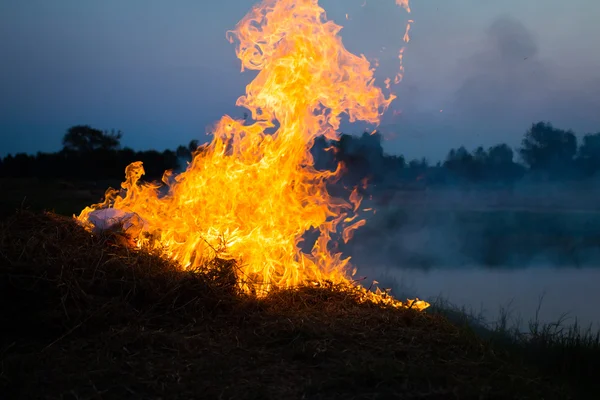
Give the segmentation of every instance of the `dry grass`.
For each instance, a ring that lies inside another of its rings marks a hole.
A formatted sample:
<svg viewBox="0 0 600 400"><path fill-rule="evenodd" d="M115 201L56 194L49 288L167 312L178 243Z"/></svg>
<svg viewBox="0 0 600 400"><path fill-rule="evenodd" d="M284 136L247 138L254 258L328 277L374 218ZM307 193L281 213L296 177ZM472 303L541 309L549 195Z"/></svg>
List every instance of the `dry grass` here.
<svg viewBox="0 0 600 400"><path fill-rule="evenodd" d="M152 399L199 398L239 399L378 399L401 398L438 399L508 399L569 398L567 388L518 363L501 352L495 351L471 332L452 324L443 316L359 303L355 292L342 287L308 287L274 292L261 301L237 292L232 262L218 261L217 273L179 271L176 265L153 254L129 249L119 235L91 236L70 219L55 215L21 212L4 222L0 230L0 339L0 391L6 398L91 399L138 398Z"/></svg>

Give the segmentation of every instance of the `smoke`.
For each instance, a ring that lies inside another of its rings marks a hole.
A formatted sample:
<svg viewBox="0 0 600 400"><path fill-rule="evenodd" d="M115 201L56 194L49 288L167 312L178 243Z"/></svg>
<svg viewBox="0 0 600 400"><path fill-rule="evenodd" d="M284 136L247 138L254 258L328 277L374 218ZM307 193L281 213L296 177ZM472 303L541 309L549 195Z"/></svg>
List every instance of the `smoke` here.
<svg viewBox="0 0 600 400"><path fill-rule="evenodd" d="M548 92L547 83L552 80L549 66L540 57L539 47L532 32L514 18L504 16L496 19L485 32L480 49L459 64L459 74L463 76L462 83L454 95L453 110L468 118L496 118L509 115L511 119L525 117L536 113L536 108L541 108L539 92Z"/></svg>
<svg viewBox="0 0 600 400"><path fill-rule="evenodd" d="M412 157L426 156L435 162L446 156L449 147L465 145L470 151L480 145L486 147L503 142L516 147L530 124L537 121L550 121L556 126L583 134L597 131L600 124L600 66L597 55L583 53L590 42L590 37L564 39L555 45L543 37L544 32L551 30L553 26L528 26L528 21L505 15L495 18L478 32L467 37L459 36L445 48L430 47L415 38L406 60L408 69L405 81L398 88L399 99L394 104L403 112L396 114L388 113L382 122L387 129L397 133L396 137L387 137L386 149ZM445 66L436 71L430 64ZM425 56L425 50L437 56Z"/></svg>
<svg viewBox="0 0 600 400"><path fill-rule="evenodd" d="M521 316L524 324L536 316L540 296L545 295L542 312L539 316L543 322L553 322L562 317L564 313L571 313L586 324L600 322L597 308L586 306L591 302L580 299L599 299L594 279L598 274L600 255L597 239L600 235L600 219L595 211L581 212L572 201L563 203L568 209L540 210L543 205L515 210L504 208L489 209L490 201L484 197L499 195L486 190L469 193L458 188L443 189L433 187L428 192L414 193L399 190L387 205L374 205L378 212L367 219L367 224L356 232L353 239L344 250L358 270L357 279L363 278L366 285L375 280L401 298L421 297L434 302L437 296L460 307L464 306L482 314L491 323L499 316L499 308L512 303L514 317ZM512 195L517 202L522 201L532 192L551 192L552 188L530 184L515 190ZM581 192L572 191L571 198L581 197Z"/></svg>
<svg viewBox="0 0 600 400"><path fill-rule="evenodd" d="M485 136L501 137L510 132L519 132L519 128L536 120L551 120L556 124L582 131L592 129L600 123L600 117L597 111L600 106L600 74L597 67L581 65L574 66L567 57L562 60L550 54L551 48L542 49L535 34L518 19L508 16L499 16L484 30L477 50L459 61L455 77L460 83L449 100L445 112L455 118L454 123L460 123L468 130L486 123Z"/></svg>
<svg viewBox="0 0 600 400"><path fill-rule="evenodd" d="M584 205L580 200L582 192L573 187L562 187L562 195L549 199L556 186L548 184L523 183L508 193L506 189L496 190L479 188L470 192L457 187L433 187L420 191L397 190L385 205L381 201L385 194L373 194L373 207L378 211L375 215L367 218L367 225L356 232L352 241L346 249L357 265L377 265L395 268L434 269L449 269L475 266L485 268L524 268L544 266L561 267L575 267L596 266L600 264L600 250L597 245L597 238L600 234L600 220L591 201ZM600 197L594 194L595 202Z"/></svg>
<svg viewBox="0 0 600 400"><path fill-rule="evenodd" d="M538 52L538 46L532 34L522 23L517 20L507 16L502 16L493 21L487 31L488 41L492 43L491 54L505 59L509 62L518 61L525 58L534 57Z"/></svg>

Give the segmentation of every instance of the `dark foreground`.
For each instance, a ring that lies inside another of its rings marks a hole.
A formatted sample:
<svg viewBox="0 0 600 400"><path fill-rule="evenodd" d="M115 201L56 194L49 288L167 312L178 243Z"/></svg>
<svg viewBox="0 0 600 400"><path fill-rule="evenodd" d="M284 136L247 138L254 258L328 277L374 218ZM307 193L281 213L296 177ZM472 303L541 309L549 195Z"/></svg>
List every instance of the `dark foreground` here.
<svg viewBox="0 0 600 400"><path fill-rule="evenodd" d="M543 377L540 371L507 352L492 347L467 329L456 326L440 315L414 311L385 308L372 304L359 304L352 289L336 287L308 288L276 292L261 301L237 293L233 272L235 264L217 261L213 273L180 272L173 264L149 253L130 250L118 234L95 238L63 216L22 212L4 221L0 231L0 389L3 398L94 399L132 398L159 399L193 398L246 399L370 399L410 398L429 399L553 399L582 397L570 390L571 384L554 376Z"/></svg>

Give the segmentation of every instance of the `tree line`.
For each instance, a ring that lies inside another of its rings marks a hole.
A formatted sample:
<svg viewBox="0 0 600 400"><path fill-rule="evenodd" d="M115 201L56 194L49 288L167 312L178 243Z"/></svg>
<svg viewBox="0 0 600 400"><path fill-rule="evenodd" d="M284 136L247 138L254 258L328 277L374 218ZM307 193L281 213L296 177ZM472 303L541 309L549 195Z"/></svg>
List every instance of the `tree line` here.
<svg viewBox="0 0 600 400"><path fill-rule="evenodd" d="M0 177L28 178L33 177L51 179L92 180L119 179L123 178L125 167L133 161L143 161L146 174L146 178L152 180L161 178L165 170L180 170L185 168L185 160L190 160L192 154L199 146L196 140L192 141L186 146L180 146L174 150L165 150L161 152L156 150L136 151L127 147L121 148L122 131L104 131L85 125L77 125L68 129L62 140L62 149L54 153L45 153L39 152L35 155L21 153L14 155L9 155L0 160Z"/></svg>
<svg viewBox="0 0 600 400"><path fill-rule="evenodd" d="M373 184L383 187L405 187L431 185L510 185L522 179L549 181L583 180L595 177L600 171L600 133L584 135L580 143L573 131L559 129L547 122L539 122L531 125L524 135L519 148L514 149L506 144L499 144L486 149L479 147L469 152L464 146L449 151L444 161L431 165L425 158L408 161L402 156L385 154L382 145L382 135L377 132L371 134L366 132L359 136L344 134L336 141L329 141L322 137L317 138L311 151L318 169L335 169L338 163L342 162L345 169L341 183L354 185L366 178ZM77 125L68 129L62 140L62 149L56 153L19 154L7 156L0 160L0 177L32 177L52 179L94 180L122 178L126 165L134 161L143 161L147 180L159 179L165 170L183 170L199 147L199 142L195 140L186 145L160 152L155 150L141 151L121 147L122 131L104 131L85 125Z"/></svg>
<svg viewBox="0 0 600 400"><path fill-rule="evenodd" d="M335 168L336 162L342 161L346 167L345 179L350 183L366 178L372 183L384 187L400 187L445 185L507 186L523 180L531 182L555 182L580 181L596 177L600 172L600 132L584 135L579 144L574 131L556 128L550 122L538 122L532 124L525 133L518 148L514 149L506 144L497 144L486 149L480 146L470 152L463 146L449 151L445 159L432 165L425 158L408 161L402 156L386 155L381 145L382 135L378 133L370 134L366 132L360 137L343 135L339 141L327 141L322 138L316 141L313 151L319 167L331 169Z"/></svg>

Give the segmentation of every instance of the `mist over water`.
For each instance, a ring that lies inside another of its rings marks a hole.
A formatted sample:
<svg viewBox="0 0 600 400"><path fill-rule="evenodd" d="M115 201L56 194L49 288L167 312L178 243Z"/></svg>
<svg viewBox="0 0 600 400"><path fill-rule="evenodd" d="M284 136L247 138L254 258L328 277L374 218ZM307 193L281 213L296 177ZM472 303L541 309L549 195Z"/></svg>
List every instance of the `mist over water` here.
<svg viewBox="0 0 600 400"><path fill-rule="evenodd" d="M545 323L555 322L562 318L567 325L574 322L600 329L600 293L597 288L600 277L600 253L597 239L600 235L600 213L592 207L593 196L550 196L532 188L525 187L501 198L499 192L485 191L470 193L456 189L433 189L422 192L398 192L384 205L377 207L375 199L371 203L377 212L367 218L367 223L344 249L358 268L358 276L364 277L366 286L374 279L400 297L417 296L432 302L438 297L493 322L499 318L501 308L508 310L513 323L525 330L529 321L536 318Z"/></svg>
<svg viewBox="0 0 600 400"><path fill-rule="evenodd" d="M498 321L502 308L508 311L511 319L509 325L518 324L521 329L526 330L528 322L537 318L542 323L557 322L562 319L568 326L576 321L585 328L591 325L595 329L600 329L600 312L597 306L600 301L600 293L597 288L597 284L600 280L600 268L589 267L583 268L560 268L553 266L541 266L517 269L511 268L491 269L484 265L468 266L453 269L433 268L428 270L404 268L397 265L377 265L360 268L359 275L366 276L365 284L375 279L384 287L392 287L397 296L409 296L415 294L432 302L438 297L456 306L464 308L475 315L481 315L488 323Z"/></svg>
<svg viewBox="0 0 600 400"><path fill-rule="evenodd" d="M465 307L489 320L497 319L499 307L508 307L512 318L521 317L524 324L536 316L536 310L541 300L540 322L555 322L567 313L573 322L600 324L600 312L595 305L600 298L595 288L600 272L600 189L597 185L600 165L600 134L586 135L578 146L573 132L554 128L551 124L535 123L525 130L521 147L513 148L504 144L470 150L463 148L451 149L443 162L432 165L425 159L407 160L400 156L386 154L381 145L383 134L343 135L336 144L318 140L313 148L317 168L333 170L339 161L344 165L344 173L339 182L331 185L332 194L356 187L363 196L362 212L367 224L357 230L349 243L340 245L342 252L358 270L358 276L366 276L366 286L374 279L382 283L378 287L393 288L397 296L433 300L439 296L458 307Z"/></svg>

